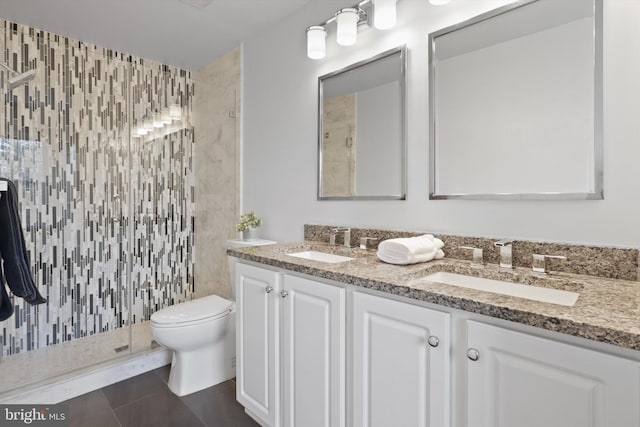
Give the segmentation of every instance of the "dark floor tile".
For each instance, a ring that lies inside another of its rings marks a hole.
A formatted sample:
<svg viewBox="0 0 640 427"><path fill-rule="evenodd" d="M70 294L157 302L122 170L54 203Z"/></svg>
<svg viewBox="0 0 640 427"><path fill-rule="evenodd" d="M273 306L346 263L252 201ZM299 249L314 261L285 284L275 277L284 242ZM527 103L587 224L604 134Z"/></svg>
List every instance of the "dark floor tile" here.
<svg viewBox="0 0 640 427"><path fill-rule="evenodd" d="M213 427L233 427L258 426L258 424L254 421L244 412L244 408L236 401L236 383L230 380L209 388L183 397L180 399L203 421L206 426Z"/></svg>
<svg viewBox="0 0 640 427"><path fill-rule="evenodd" d="M97 427L121 427L109 403L104 394L100 389L64 402L69 405L69 427L84 427L88 426Z"/></svg>
<svg viewBox="0 0 640 427"><path fill-rule="evenodd" d="M171 365L169 364L164 366L163 366L152 371L153 372L161 378L164 383L168 383L170 372Z"/></svg>
<svg viewBox="0 0 640 427"><path fill-rule="evenodd" d="M164 385L155 393L142 398L126 405L124 405L115 410L116 416L123 427L202 427L203 423L191 412L187 406Z"/></svg>
<svg viewBox="0 0 640 427"><path fill-rule="evenodd" d="M106 387L102 389L112 408L116 409L123 405L127 404L156 392L160 389L166 389L166 384L161 380L159 376L152 372L148 372Z"/></svg>

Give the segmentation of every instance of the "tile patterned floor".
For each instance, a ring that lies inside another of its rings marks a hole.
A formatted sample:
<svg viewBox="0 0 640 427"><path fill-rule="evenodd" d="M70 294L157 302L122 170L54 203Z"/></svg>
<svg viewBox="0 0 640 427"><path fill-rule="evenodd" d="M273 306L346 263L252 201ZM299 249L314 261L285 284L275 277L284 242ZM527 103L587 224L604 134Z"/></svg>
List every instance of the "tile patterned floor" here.
<svg viewBox="0 0 640 427"><path fill-rule="evenodd" d="M243 407L235 399L236 383L231 380L193 394L182 397L175 396L166 385L169 373L169 365L155 370L103 388L67 401L69 407L71 427L193 427L246 427L259 425L245 414Z"/></svg>

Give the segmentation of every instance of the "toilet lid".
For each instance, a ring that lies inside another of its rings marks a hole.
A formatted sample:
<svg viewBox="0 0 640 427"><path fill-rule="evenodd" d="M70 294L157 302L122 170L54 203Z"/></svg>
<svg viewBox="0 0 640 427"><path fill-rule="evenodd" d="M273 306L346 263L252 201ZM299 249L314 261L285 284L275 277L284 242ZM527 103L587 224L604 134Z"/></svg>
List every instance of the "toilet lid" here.
<svg viewBox="0 0 640 427"><path fill-rule="evenodd" d="M164 308L152 314L151 321L160 324L170 324L183 323L210 318L219 317L228 313L232 307L232 302L215 295L203 297Z"/></svg>

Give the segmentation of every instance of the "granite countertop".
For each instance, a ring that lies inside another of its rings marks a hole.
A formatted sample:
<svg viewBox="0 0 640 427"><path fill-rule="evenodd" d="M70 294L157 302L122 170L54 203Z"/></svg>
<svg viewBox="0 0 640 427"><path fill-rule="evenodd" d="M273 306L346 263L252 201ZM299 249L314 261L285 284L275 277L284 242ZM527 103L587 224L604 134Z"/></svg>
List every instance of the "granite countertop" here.
<svg viewBox="0 0 640 427"><path fill-rule="evenodd" d="M306 241L227 250L227 255L291 271L371 289L466 311L476 313L636 350L640 350L640 282L555 272L545 277L533 276L529 268L516 268L512 271L502 271L496 264L488 264L483 268L471 268L470 262L446 258L441 260L406 266L399 266L383 263L375 256L375 251L333 246L318 242ZM423 277L442 271L578 292L580 296L574 306L570 307L431 282ZM285 254L309 250L315 250L355 258L350 261L332 264L292 257Z"/></svg>

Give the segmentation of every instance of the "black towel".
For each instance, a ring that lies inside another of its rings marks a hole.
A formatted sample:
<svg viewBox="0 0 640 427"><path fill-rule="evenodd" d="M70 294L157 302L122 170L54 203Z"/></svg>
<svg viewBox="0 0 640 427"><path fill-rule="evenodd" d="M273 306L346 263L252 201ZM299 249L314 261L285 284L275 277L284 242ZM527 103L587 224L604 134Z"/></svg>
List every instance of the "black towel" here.
<svg viewBox="0 0 640 427"><path fill-rule="evenodd" d="M14 311L13 305L6 290L4 283L4 278L2 274L2 270L0 267L0 321L6 320L13 315Z"/></svg>
<svg viewBox="0 0 640 427"><path fill-rule="evenodd" d="M24 298L28 303L33 305L45 303L46 299L41 296L37 289L32 276L18 210L18 204L17 191L13 182L0 178L8 184L7 190L0 199L0 255L3 261L4 276L9 287L14 295ZM3 289L0 296L0 311L5 308L8 297L4 298L7 290ZM4 280L1 285L4 289Z"/></svg>

